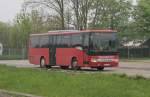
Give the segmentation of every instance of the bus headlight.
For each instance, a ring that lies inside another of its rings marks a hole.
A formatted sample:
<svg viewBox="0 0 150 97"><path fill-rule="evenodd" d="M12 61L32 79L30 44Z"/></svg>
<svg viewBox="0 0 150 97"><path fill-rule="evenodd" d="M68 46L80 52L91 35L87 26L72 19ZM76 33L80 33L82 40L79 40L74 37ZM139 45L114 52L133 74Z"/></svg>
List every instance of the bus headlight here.
<svg viewBox="0 0 150 97"><path fill-rule="evenodd" d="M97 59L96 58L92 58L91 61L92 62L97 62Z"/></svg>
<svg viewBox="0 0 150 97"><path fill-rule="evenodd" d="M114 62L118 63L120 61L117 59L113 59Z"/></svg>

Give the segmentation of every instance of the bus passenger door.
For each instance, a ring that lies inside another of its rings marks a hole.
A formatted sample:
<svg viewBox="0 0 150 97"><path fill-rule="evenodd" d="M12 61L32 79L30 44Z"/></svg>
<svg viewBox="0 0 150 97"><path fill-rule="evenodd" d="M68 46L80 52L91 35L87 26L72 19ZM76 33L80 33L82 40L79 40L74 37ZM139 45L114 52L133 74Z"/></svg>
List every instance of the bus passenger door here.
<svg viewBox="0 0 150 97"><path fill-rule="evenodd" d="M50 45L49 49L50 47L50 53L49 51L50 54L49 55L50 65L56 65L56 39L57 41L56 36L49 36L50 43L49 47Z"/></svg>
<svg viewBox="0 0 150 97"><path fill-rule="evenodd" d="M50 65L56 65L56 48L55 47L51 47L50 50Z"/></svg>

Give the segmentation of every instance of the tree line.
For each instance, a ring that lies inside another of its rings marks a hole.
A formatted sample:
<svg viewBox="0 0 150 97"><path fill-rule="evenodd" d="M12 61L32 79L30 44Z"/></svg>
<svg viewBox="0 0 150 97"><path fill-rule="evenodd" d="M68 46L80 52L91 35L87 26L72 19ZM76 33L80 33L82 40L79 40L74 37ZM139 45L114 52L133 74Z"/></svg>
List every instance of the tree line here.
<svg viewBox="0 0 150 97"><path fill-rule="evenodd" d="M46 32L50 30L59 30L76 29L80 30L87 29L113 29L118 30L118 34L120 39L122 40L124 39L128 40L135 39L142 39L149 38L150 34L150 12L150 1L148 0L138 0L136 5L131 1L133 0L25 0L23 4L22 9L16 16L13 21L13 23L6 23L0 22L0 42L2 42L3 43L5 47L14 48L23 48L27 47L28 42L29 38L29 34L34 33L41 33Z"/></svg>

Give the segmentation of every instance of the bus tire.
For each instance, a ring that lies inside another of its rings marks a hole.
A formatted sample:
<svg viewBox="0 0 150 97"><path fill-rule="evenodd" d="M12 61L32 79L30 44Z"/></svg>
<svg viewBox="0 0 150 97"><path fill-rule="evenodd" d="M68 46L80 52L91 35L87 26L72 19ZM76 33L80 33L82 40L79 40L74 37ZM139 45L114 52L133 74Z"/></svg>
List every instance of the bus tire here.
<svg viewBox="0 0 150 97"><path fill-rule="evenodd" d="M65 69L65 70L69 68L68 66L60 66L61 69Z"/></svg>
<svg viewBox="0 0 150 97"><path fill-rule="evenodd" d="M45 65L47 69L53 68L51 66L51 65Z"/></svg>
<svg viewBox="0 0 150 97"><path fill-rule="evenodd" d="M80 70L80 66L79 68L77 58L72 58L71 65L71 69L74 70Z"/></svg>
<svg viewBox="0 0 150 97"><path fill-rule="evenodd" d="M97 69L101 71L105 70L104 69L104 67L98 67Z"/></svg>
<svg viewBox="0 0 150 97"><path fill-rule="evenodd" d="M43 56L40 61L40 66L41 68L45 68L46 66L45 58Z"/></svg>

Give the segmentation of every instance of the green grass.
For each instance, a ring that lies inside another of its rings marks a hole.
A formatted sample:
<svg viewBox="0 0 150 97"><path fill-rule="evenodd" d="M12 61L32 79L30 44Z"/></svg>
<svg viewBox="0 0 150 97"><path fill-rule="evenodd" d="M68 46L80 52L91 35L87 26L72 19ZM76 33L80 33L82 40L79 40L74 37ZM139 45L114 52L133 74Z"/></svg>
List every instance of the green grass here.
<svg viewBox="0 0 150 97"><path fill-rule="evenodd" d="M2 55L4 56L0 56L0 60L19 60L24 58L20 55Z"/></svg>
<svg viewBox="0 0 150 97"><path fill-rule="evenodd" d="M114 75L108 74L103 74L99 72L90 74L91 73L80 72L82 73L68 72L70 73L59 72L61 71L49 70L49 71L37 69L31 69L23 68L19 69L14 67L0 66L0 88L8 90L13 91L28 93L36 95L38 95L46 97L150 97L150 91L149 93L150 87L150 80L138 76L133 78L127 76L123 74L124 75L118 75L112 74Z"/></svg>

